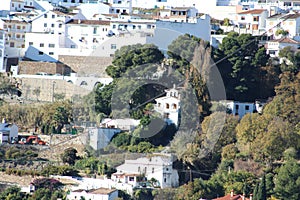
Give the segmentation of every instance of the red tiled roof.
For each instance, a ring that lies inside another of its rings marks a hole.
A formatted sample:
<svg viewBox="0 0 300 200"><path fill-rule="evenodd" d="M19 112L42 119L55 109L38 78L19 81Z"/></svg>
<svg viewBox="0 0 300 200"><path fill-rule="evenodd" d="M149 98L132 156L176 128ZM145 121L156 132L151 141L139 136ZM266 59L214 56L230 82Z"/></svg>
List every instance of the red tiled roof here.
<svg viewBox="0 0 300 200"><path fill-rule="evenodd" d="M243 200L243 199L242 195L233 195L231 198L231 194L228 194L228 195L214 199L212 200ZM244 198L244 200L250 200L248 198Z"/></svg>
<svg viewBox="0 0 300 200"><path fill-rule="evenodd" d="M238 13L239 14L260 14L265 11L267 10L264 9L252 9L254 10L249 10Z"/></svg>
<svg viewBox="0 0 300 200"><path fill-rule="evenodd" d="M296 44L300 44L300 42L294 40L286 37L283 37L283 38L272 40L271 42L285 43Z"/></svg>

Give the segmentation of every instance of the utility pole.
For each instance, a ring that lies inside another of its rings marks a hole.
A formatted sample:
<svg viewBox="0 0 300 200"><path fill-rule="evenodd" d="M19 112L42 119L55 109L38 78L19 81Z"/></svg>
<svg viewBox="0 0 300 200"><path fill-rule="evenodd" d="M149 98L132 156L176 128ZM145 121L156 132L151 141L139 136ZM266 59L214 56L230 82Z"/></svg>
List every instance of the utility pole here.
<svg viewBox="0 0 300 200"><path fill-rule="evenodd" d="M54 81L53 80L52 87L52 102L54 102L54 90L56 82Z"/></svg>

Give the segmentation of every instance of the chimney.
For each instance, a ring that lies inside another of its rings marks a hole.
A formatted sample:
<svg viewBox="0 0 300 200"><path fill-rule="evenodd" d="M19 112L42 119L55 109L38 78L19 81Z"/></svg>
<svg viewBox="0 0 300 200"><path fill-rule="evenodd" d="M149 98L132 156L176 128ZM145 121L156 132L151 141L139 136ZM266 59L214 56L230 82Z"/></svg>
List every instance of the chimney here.
<svg viewBox="0 0 300 200"><path fill-rule="evenodd" d="M254 199L253 198L253 194L250 194L250 200Z"/></svg>
<svg viewBox="0 0 300 200"><path fill-rule="evenodd" d="M232 188L230 195L230 197L233 197L234 195L234 190Z"/></svg>

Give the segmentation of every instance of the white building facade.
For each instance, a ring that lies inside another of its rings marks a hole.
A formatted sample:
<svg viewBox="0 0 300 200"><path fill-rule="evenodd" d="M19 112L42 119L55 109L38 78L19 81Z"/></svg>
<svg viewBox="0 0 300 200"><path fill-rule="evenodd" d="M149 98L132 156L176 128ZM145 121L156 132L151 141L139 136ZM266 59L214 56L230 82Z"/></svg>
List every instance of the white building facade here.
<svg viewBox="0 0 300 200"><path fill-rule="evenodd" d="M5 37L6 39L5 34L6 32L2 29L0 29L0 72L4 72L6 71L6 67L4 62L5 52Z"/></svg>
<svg viewBox="0 0 300 200"><path fill-rule="evenodd" d="M152 154L147 157L139 158L135 160L125 160L125 163L121 165L116 168L117 170L116 175L125 174L139 174L144 176L149 180L153 178L153 179L157 180L161 188L165 188L178 187L179 183L179 178L177 170L173 168L173 163L174 159L173 155L169 154Z"/></svg>
<svg viewBox="0 0 300 200"><path fill-rule="evenodd" d="M180 123L179 119L180 111L180 95L178 90L174 88L166 90L166 96L155 99L156 103L154 109L157 112L161 114L161 115L165 120L168 124L174 124L178 127Z"/></svg>
<svg viewBox="0 0 300 200"><path fill-rule="evenodd" d="M266 30L268 31L268 35L271 36L272 36L278 39L278 38L283 37L280 35L276 35L276 31L279 30L289 31L287 36L293 39L300 41L300 13L292 12L289 13L285 14L278 14L270 17L266 19Z"/></svg>
<svg viewBox="0 0 300 200"><path fill-rule="evenodd" d="M289 38L283 37L283 38L267 41L266 50L267 54L268 54L272 57L278 57L279 55L280 50L281 50L286 47L290 46L295 50L296 50L300 48L300 42L297 41Z"/></svg>
<svg viewBox="0 0 300 200"><path fill-rule="evenodd" d="M13 124L9 124L5 122L1 123L0 124L0 144L7 143L12 143L15 138L18 138L18 129L17 125Z"/></svg>

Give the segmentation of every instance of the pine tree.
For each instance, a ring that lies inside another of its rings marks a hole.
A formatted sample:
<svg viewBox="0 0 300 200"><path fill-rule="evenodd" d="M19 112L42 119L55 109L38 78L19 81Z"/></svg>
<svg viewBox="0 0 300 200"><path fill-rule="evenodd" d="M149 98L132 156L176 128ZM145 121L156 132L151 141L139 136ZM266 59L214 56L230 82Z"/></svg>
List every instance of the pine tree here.
<svg viewBox="0 0 300 200"><path fill-rule="evenodd" d="M267 197L266 192L266 181L265 176L264 174L259 185L256 197L257 200L265 200L267 199L266 195Z"/></svg>

